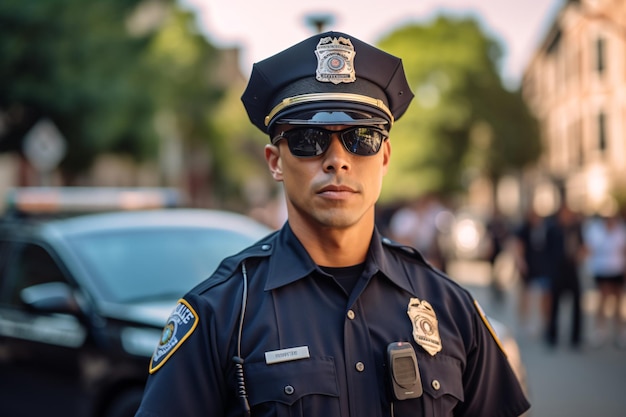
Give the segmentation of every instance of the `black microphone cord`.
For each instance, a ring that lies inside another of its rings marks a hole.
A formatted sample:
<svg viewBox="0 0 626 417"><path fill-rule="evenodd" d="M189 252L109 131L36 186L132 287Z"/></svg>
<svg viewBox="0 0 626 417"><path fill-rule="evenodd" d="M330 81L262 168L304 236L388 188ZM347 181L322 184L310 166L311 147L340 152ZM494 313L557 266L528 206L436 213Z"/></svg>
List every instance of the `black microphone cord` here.
<svg viewBox="0 0 626 417"><path fill-rule="evenodd" d="M244 360L241 356L241 344L243 325L247 301L247 273L245 265L243 261L242 266L243 285L241 309L237 345L237 356L232 357L235 364L235 369L237 381L237 392L244 409L244 417L251 417L251 412L245 383L243 367Z"/></svg>

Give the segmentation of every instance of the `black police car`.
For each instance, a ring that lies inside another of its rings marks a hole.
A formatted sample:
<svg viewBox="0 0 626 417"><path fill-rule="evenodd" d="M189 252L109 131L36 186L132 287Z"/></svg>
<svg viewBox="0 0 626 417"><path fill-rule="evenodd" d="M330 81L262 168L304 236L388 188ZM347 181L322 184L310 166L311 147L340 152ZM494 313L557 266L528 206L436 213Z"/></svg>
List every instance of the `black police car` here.
<svg viewBox="0 0 626 417"><path fill-rule="evenodd" d="M30 205L48 212L55 211L55 204L66 197L74 204L82 198L94 203L111 201L110 195L103 199L88 193L81 197L56 190L21 190L22 194L15 194L6 215L0 221L0 416L131 417L137 409L148 372L149 359L160 338L162 328L177 299L214 270L222 258L245 247L271 231L247 217L228 212L176 208L109 212L65 217L23 215ZM141 207L142 193L117 195L129 207Z"/></svg>

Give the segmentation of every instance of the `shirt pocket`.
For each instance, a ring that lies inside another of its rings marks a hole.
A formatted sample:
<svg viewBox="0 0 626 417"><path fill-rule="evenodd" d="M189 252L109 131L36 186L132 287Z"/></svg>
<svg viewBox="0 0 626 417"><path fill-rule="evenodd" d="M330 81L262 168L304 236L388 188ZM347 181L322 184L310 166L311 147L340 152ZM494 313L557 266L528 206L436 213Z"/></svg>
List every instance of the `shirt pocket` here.
<svg viewBox="0 0 626 417"><path fill-rule="evenodd" d="M423 389L423 397L425 416L442 417L453 416L453 412L458 403L464 401L464 391L462 381L462 374L461 363L457 359L440 354L435 357L422 360L419 365Z"/></svg>
<svg viewBox="0 0 626 417"><path fill-rule="evenodd" d="M418 364L423 393L419 398L403 400L394 400L392 416L399 417L452 417L456 406L464 400L464 394L462 380L462 371L460 363L457 359L439 353L434 357L418 354Z"/></svg>
<svg viewBox="0 0 626 417"><path fill-rule="evenodd" d="M253 409L253 415L266 416L327 416L340 416L339 391L335 365L333 358L327 357L317 357L298 360L269 365L260 362L244 364L244 370L250 405Z"/></svg>

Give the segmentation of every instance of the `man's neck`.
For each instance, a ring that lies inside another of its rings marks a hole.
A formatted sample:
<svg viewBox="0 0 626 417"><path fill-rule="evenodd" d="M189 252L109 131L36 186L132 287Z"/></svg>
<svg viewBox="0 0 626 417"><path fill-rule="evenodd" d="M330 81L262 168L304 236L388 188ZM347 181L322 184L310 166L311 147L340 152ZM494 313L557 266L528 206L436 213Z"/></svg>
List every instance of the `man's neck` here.
<svg viewBox="0 0 626 417"><path fill-rule="evenodd" d="M290 222L290 226L296 236L300 241L316 264L331 267L341 267L357 265L365 261L374 229L374 224L361 224L346 228L342 228L318 227L319 228L308 227Z"/></svg>

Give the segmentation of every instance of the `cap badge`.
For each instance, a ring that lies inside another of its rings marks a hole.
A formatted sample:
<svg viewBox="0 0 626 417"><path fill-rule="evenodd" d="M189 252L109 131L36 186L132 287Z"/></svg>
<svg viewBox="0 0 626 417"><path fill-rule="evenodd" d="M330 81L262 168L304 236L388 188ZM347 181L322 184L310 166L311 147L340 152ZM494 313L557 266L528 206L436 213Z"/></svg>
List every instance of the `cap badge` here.
<svg viewBox="0 0 626 417"><path fill-rule="evenodd" d="M441 339L439 334L438 323L435 313L430 303L425 300L421 301L417 298L411 298L409 302L407 313L413 325L413 337L418 344L432 356L441 351L442 347Z"/></svg>
<svg viewBox="0 0 626 417"><path fill-rule="evenodd" d="M318 60L318 64L316 72L316 79L321 82L331 82L335 84L355 82L356 78L354 67L354 58L356 53L350 40L343 37L336 38L328 37L323 37L319 42L315 51Z"/></svg>

